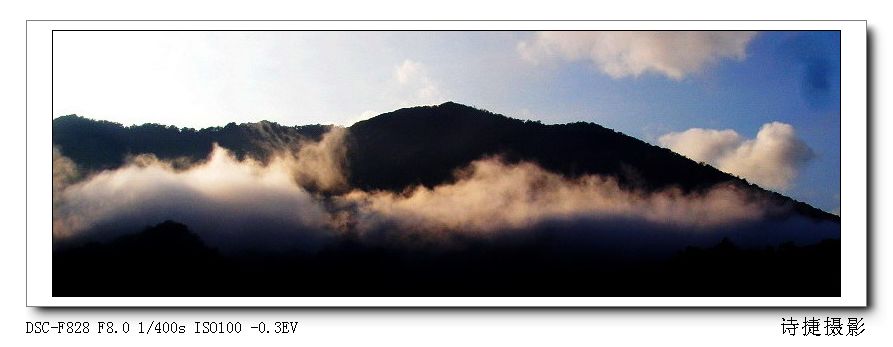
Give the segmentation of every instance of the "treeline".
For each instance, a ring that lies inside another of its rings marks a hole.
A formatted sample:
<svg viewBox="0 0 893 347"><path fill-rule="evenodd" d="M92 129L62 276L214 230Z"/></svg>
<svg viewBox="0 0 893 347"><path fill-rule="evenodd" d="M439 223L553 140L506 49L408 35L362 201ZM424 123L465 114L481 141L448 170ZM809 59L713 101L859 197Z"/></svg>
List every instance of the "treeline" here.
<svg viewBox="0 0 893 347"><path fill-rule="evenodd" d="M330 126L321 125L285 126L266 121L240 124L230 123L222 127L211 127L198 130L191 128L181 128L157 124L145 124L126 127L118 123L94 120L74 115L69 115L53 119L53 143L61 153L74 161L80 168L91 171L115 168L121 166L128 156L143 154L153 154L159 158L168 160L185 159L195 162L203 160L210 154L214 142L230 150L241 159L247 156L263 161L267 160L275 146L297 146L302 141L317 141L329 130Z"/></svg>

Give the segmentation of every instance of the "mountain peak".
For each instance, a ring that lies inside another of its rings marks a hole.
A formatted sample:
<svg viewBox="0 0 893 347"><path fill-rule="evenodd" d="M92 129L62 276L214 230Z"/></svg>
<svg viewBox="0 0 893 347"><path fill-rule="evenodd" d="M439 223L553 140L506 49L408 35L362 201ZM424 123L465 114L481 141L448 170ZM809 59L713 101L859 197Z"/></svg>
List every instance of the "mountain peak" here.
<svg viewBox="0 0 893 347"><path fill-rule="evenodd" d="M521 124L522 120L508 117L485 110L449 101L438 105L431 105L403 108L376 116L353 124L350 129L362 129L374 125L378 127L384 126L396 131L405 130L417 127L425 127L435 131L438 127L445 131L444 127L490 127L502 125L513 122Z"/></svg>
<svg viewBox="0 0 893 347"><path fill-rule="evenodd" d="M435 107L448 108L459 108L474 109L474 107L462 104L452 101L447 101Z"/></svg>

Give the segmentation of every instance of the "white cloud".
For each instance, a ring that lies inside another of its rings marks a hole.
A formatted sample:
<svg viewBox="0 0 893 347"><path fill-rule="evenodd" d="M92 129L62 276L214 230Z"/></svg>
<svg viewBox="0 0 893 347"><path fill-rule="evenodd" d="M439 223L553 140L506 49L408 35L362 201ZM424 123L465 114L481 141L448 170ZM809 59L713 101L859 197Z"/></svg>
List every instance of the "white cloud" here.
<svg viewBox="0 0 893 347"><path fill-rule="evenodd" d="M660 144L695 161L709 163L713 164L718 162L741 145L745 140L738 133L731 129L721 130L693 128L680 133L671 133L661 136L659 140Z"/></svg>
<svg viewBox="0 0 893 347"><path fill-rule="evenodd" d="M405 58L401 64L393 66L392 77L379 87L379 103L375 109L367 109L360 113L347 118L339 124L346 126L350 126L358 122L372 118L380 114L399 108L427 105L436 105L449 101L447 95L431 75L426 65L420 62Z"/></svg>
<svg viewBox="0 0 893 347"><path fill-rule="evenodd" d="M411 106L427 104L438 104L447 101L446 97L439 86L430 76L427 68L423 63L407 59L399 65L395 67L394 78L398 85L401 106Z"/></svg>
<svg viewBox="0 0 893 347"><path fill-rule="evenodd" d="M421 63L417 62L407 59L400 65L396 67L395 76L397 80L400 84L408 84L414 80L418 78L418 76L423 74L423 67Z"/></svg>
<svg viewBox="0 0 893 347"><path fill-rule="evenodd" d="M720 130L694 128L681 132L663 135L658 139L661 145L697 161L708 163L726 172L737 175L767 188L779 190L786 190L798 175L799 169L814 157L813 151L796 135L795 130L791 125L778 122L763 124L755 139L745 139L732 129Z"/></svg>
<svg viewBox="0 0 893 347"><path fill-rule="evenodd" d="M587 32L538 32L533 39L518 43L518 49L524 58L534 63L557 57L568 61L589 60L603 72L614 78L637 76L650 72L662 74L676 80L682 79L688 75L701 71L704 67L721 59L728 58L742 60L746 55L746 47L757 33L751 32L725 31L654 31L650 32L591 31Z"/></svg>

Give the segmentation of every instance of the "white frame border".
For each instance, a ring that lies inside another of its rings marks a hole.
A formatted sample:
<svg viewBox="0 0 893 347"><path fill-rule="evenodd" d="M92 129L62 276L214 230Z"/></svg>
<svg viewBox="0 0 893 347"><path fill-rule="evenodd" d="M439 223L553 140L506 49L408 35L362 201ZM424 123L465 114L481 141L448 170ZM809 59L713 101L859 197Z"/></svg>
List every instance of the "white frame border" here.
<svg viewBox="0 0 893 347"><path fill-rule="evenodd" d="M863 21L27 21L26 93L27 178L26 219L26 305L45 307L295 307L651 307L863 307L867 305L867 85L867 23ZM52 227L51 216L51 186L52 164L50 159L52 110L51 43L53 30L520 30L839 30L841 34L841 252L841 297L517 297L86 297L52 297L51 272Z"/></svg>

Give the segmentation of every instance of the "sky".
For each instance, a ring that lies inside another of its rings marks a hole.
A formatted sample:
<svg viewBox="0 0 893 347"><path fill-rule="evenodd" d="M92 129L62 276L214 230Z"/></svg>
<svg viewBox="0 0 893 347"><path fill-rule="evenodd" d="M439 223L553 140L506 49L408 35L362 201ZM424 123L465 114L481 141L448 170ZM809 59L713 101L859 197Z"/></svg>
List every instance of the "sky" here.
<svg viewBox="0 0 893 347"><path fill-rule="evenodd" d="M538 120L551 125L578 121L593 122L683 154L835 214L840 211L840 36L838 32L270 32L198 32L56 31L53 35L53 117L71 114L128 124L155 123L195 128L267 120L287 125L322 124L346 125L403 107L454 101L516 118Z"/></svg>

